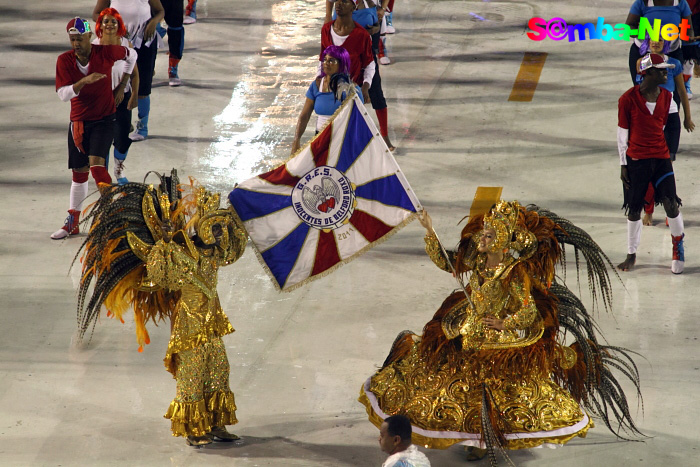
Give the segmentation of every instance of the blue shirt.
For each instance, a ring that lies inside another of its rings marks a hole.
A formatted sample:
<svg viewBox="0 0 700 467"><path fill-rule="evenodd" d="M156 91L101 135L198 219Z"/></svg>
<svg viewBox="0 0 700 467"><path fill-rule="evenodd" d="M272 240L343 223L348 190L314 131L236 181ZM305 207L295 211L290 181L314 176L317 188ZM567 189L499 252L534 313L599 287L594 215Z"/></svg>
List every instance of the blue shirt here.
<svg viewBox="0 0 700 467"><path fill-rule="evenodd" d="M316 114L330 116L341 106L342 102L338 100L336 100L333 92L321 92L318 87L314 79L306 93L306 97L314 101L314 110ZM356 91L361 101L364 103L361 90L357 85L356 87Z"/></svg>
<svg viewBox="0 0 700 467"><path fill-rule="evenodd" d="M672 24L679 26L683 17L691 16L691 10L686 0L680 0L678 6L647 6L648 2L644 0L635 0L629 12L648 19L652 26L655 19L661 19L661 25Z"/></svg>
<svg viewBox="0 0 700 467"><path fill-rule="evenodd" d="M357 23L362 27L367 28L379 23L379 21L376 6L374 7L361 9L353 11L352 16L353 21ZM335 10L334 9L332 18L334 21L337 17Z"/></svg>

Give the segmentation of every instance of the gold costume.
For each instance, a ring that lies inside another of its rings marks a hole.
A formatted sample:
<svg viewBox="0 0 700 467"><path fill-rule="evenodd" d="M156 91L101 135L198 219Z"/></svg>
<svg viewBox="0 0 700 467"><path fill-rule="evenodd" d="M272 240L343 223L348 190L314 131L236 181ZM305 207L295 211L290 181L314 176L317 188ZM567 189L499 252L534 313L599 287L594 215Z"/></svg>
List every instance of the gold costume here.
<svg viewBox="0 0 700 467"><path fill-rule="evenodd" d="M526 210L517 203L499 202L488 215L471 219L464 229L458 253L443 254L434 235L426 235L426 252L439 268L449 272L449 260L458 274L472 272L467 287L473 307L461 289L446 299L431 321L427 323L421 336L405 331L398 336L382 368L362 385L359 401L366 407L370 420L378 427L387 416L405 414L413 423L413 442L429 448L446 448L456 443L483 448L495 443L507 449L531 448L545 443L563 444L575 437L585 435L594 424L582 405L597 397L590 381L607 370L595 367L604 361L592 335L587 335L584 352L578 343L565 347L560 339L556 291L568 300L560 285L553 285L555 263L561 260L561 250L555 232L561 237L563 230L545 216ZM488 227L497 231L493 247L505 251L503 261L492 269L486 266L487 253L478 253L476 244L479 232ZM503 320L503 331L488 328L482 320L488 316ZM607 289L606 275L601 287Z"/></svg>
<svg viewBox="0 0 700 467"><path fill-rule="evenodd" d="M133 306L139 350L150 341L144 324L148 321L170 320L171 334L164 362L177 381L176 395L164 417L170 419L173 436L204 437L215 428L237 423L234 395L229 386L230 367L221 337L235 331L220 306L217 290L218 268L236 262L245 249L247 234L228 209L219 209L220 197L192 184L184 187L177 186L177 174L173 172L172 180L164 177L159 188L140 184L128 184L102 196L93 211L94 220L85 248L81 296L85 296L91 280L96 277L95 291L85 310L83 301L79 302L79 319L82 334L95 319L102 303L119 319ZM189 189L190 194L182 198L181 192Z"/></svg>
<svg viewBox="0 0 700 467"><path fill-rule="evenodd" d="M160 239L149 253L147 259L147 279L156 286L173 291L180 291L180 298L173 313L171 335L165 359L165 366L177 379L177 394L164 417L171 420L173 436L204 436L215 426L236 424L234 396L229 387L229 365L221 337L235 331L221 308L216 290L218 267L227 263L224 258L217 257L212 250L194 248L192 242L187 242L191 248L181 246L173 241L167 243ZM240 229L237 243L241 251L235 254L240 256L245 245L245 233Z"/></svg>

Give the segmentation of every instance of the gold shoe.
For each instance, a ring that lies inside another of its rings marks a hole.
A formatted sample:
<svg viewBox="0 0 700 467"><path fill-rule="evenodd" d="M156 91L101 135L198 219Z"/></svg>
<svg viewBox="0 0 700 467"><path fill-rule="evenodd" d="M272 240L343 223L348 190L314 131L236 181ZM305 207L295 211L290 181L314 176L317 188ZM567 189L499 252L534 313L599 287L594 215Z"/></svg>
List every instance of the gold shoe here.
<svg viewBox="0 0 700 467"><path fill-rule="evenodd" d="M187 444L190 446L199 447L210 444L212 443L212 439L208 436L199 436L201 437L193 436L188 436L186 439Z"/></svg>
<svg viewBox="0 0 700 467"><path fill-rule="evenodd" d="M207 434L216 441L230 442L242 439L240 437L234 434L227 431L225 427L221 426L211 428L213 429Z"/></svg>
<svg viewBox="0 0 700 467"><path fill-rule="evenodd" d="M483 459L486 455L488 453L487 449L483 449L477 448L473 446L470 446L466 448L467 455L466 460L469 461L475 461Z"/></svg>

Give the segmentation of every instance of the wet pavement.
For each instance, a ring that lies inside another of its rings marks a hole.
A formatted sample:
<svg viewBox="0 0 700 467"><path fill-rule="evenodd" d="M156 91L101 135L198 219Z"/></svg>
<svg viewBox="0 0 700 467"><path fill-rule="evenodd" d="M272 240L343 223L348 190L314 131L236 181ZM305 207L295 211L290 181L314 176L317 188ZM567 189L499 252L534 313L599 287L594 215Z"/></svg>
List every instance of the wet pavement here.
<svg viewBox="0 0 700 467"><path fill-rule="evenodd" d="M162 418L176 386L161 364L169 336L168 325L150 326L152 343L138 354L132 325L101 319L87 348L74 347L77 268L68 271L83 236L60 242L48 239L64 220L71 177L65 163L69 105L58 100L54 90L55 58L69 48L64 24L75 15L90 17L93 1L0 2L0 129L0 186L5 216L0 237L0 465L190 465L379 466L384 459L377 442L378 433L356 401L362 382L382 363L396 334L405 329L420 330L455 285L451 277L438 271L423 252L423 232L417 222L334 274L286 295L277 293L250 249L235 265L221 270L218 288L222 304L237 332L225 338L240 423L232 429L246 441L194 449L169 434L169 422ZM389 39L391 65L380 68L389 108L389 127L399 163L446 244L455 243L477 186L504 186L503 197L544 206L582 226L619 263L626 250L626 222L622 213L616 138L617 99L629 86L626 42L532 42L524 35L528 18L560 16L577 23L602 17L611 23L624 21L630 2L597 2L572 6L548 0L526 3L398 0L394 22L398 33ZM139 182L148 170L168 171L173 167L225 196L236 183L286 161L306 89L316 75L324 1L240 1L198 0L199 22L186 28L185 56L180 66L181 88L168 88L165 50L157 57L148 140L131 145L125 175ZM601 423L586 437L557 450L539 449L511 453L515 465L691 465L699 445L693 396L700 382L697 359L700 349L695 290L700 272L693 255L694 239L700 234L697 136L683 132L675 175L686 221L686 272L680 276L670 274L671 243L659 209L656 226L644 228L637 269L614 280L614 315L597 312L600 326L610 343L639 351L645 409L634 407L641 429L652 437L643 443L620 442ZM507 102L525 51L549 53L532 102ZM463 465L462 449L427 452L434 466ZM567 282L574 288L576 273L570 267ZM311 120L304 140L314 134Z"/></svg>

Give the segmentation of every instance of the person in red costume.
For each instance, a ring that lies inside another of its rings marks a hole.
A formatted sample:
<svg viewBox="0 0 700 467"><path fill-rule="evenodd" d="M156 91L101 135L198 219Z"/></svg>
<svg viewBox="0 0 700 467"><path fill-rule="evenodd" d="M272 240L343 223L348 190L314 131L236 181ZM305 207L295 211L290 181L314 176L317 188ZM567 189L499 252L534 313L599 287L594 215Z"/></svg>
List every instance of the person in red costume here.
<svg viewBox="0 0 700 467"><path fill-rule="evenodd" d="M651 53L645 56L640 63L640 70L644 78L642 82L625 92L618 101L618 120L617 139L624 193L624 208L627 214L628 252L626 259L618 265L618 270L627 271L633 269L636 262L636 253L641 241L641 231L642 227L641 212L645 204L645 194L650 183L655 187L655 203L663 205L668 220L672 241L673 252L671 270L675 275L684 271L684 222L680 211L681 199L677 196L674 173L669 151L663 131L668 119L672 95L669 91L659 87L667 81L667 69L676 66L666 62L663 56Z"/></svg>
<svg viewBox="0 0 700 467"><path fill-rule="evenodd" d="M51 235L51 239L60 239L79 233L78 222L82 203L88 192L88 173L91 173L98 186L113 183L105 165L105 161L113 141L116 107L112 87L111 72L113 64L121 59L125 61L124 79L129 80L138 56L132 48L115 45L91 45L92 32L88 21L77 17L68 22L66 28L73 49L58 56L56 67L56 90L60 99L65 102L71 101L70 123L68 137L68 166L72 171L72 182L70 194L70 208L64 226Z"/></svg>
<svg viewBox="0 0 700 467"><path fill-rule="evenodd" d="M321 33L321 53L329 46L341 46L347 50L351 60L350 77L362 90L364 102L372 102L379 122L380 132L390 150L395 149L388 136L388 123L387 110L378 76L376 77L378 84L376 88L377 93L374 97L372 84L375 77L377 67L372 47L372 39L368 32L360 25L353 20L352 15L356 6L354 0L338 0L334 2L337 18L324 24Z"/></svg>

